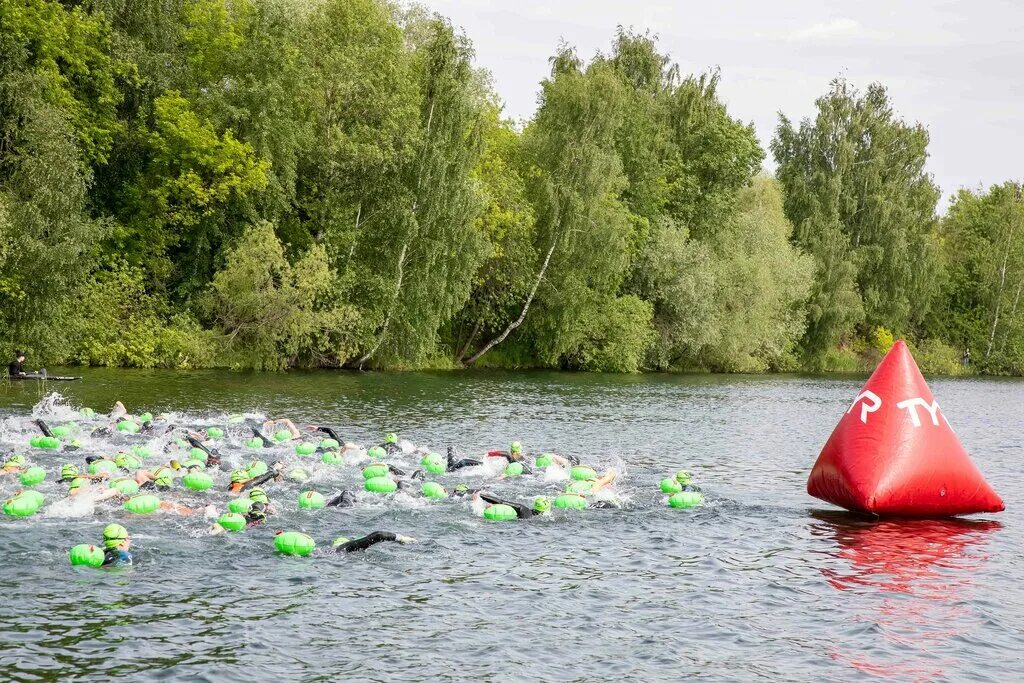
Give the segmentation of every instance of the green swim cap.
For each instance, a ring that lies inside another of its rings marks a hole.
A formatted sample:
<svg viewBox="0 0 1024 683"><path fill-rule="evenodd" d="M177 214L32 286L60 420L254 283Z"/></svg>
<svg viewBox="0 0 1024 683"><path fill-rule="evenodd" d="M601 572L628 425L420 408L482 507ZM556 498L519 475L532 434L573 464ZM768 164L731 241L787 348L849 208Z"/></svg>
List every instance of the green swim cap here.
<svg viewBox="0 0 1024 683"><path fill-rule="evenodd" d="M448 493L439 483L430 481L422 484L421 488L421 492L425 497L437 499L438 498L446 498Z"/></svg>
<svg viewBox="0 0 1024 683"><path fill-rule="evenodd" d="M102 549L90 544L79 544L69 549L69 560L72 566L85 566L93 568L97 568L102 566L104 559L104 553Z"/></svg>
<svg viewBox="0 0 1024 683"><path fill-rule="evenodd" d="M16 454L11 456L4 462L3 467L6 468L9 466L22 466L26 463L26 459L24 455Z"/></svg>
<svg viewBox="0 0 1024 683"><path fill-rule="evenodd" d="M457 483L454 489L456 492L463 493L468 492L469 488L468 484L464 483Z"/></svg>
<svg viewBox="0 0 1024 683"><path fill-rule="evenodd" d="M249 493L249 500L253 502L261 502L265 504L269 503L269 499L264 489L256 487L252 489Z"/></svg>
<svg viewBox="0 0 1024 683"><path fill-rule="evenodd" d="M206 429L206 435L208 439L216 439L223 438L224 434L223 428L215 427L210 427Z"/></svg>
<svg viewBox="0 0 1024 683"><path fill-rule="evenodd" d="M104 547L110 549L114 548L129 537L127 529L121 525L114 523L107 525L103 530Z"/></svg>
<svg viewBox="0 0 1024 683"><path fill-rule="evenodd" d="M554 457L552 453L541 453L535 460L535 466L538 468L544 468L548 467L554 463Z"/></svg>
<svg viewBox="0 0 1024 683"><path fill-rule="evenodd" d="M103 473L113 474L117 471L118 467L112 460L100 459L91 463L88 468L89 474L95 475Z"/></svg>
<svg viewBox="0 0 1024 683"><path fill-rule="evenodd" d="M298 505L299 509L321 509L325 507L326 503L325 498L319 492L313 491L306 491L301 493L298 499Z"/></svg>
<svg viewBox="0 0 1024 683"><path fill-rule="evenodd" d="M231 472L231 483L238 483L247 481L249 478L247 470L236 469Z"/></svg>
<svg viewBox="0 0 1024 683"><path fill-rule="evenodd" d="M246 518L240 514L231 512L228 512L221 515L217 521L220 526L229 531L237 532L245 529L246 525Z"/></svg>
<svg viewBox="0 0 1024 683"><path fill-rule="evenodd" d="M507 464L503 471L504 476L509 477L522 475L524 471L523 464L520 462L514 462Z"/></svg>
<svg viewBox="0 0 1024 683"><path fill-rule="evenodd" d="M677 482L685 486L691 484L691 475L685 470L680 470L675 474L675 478Z"/></svg>
<svg viewBox="0 0 1024 683"><path fill-rule="evenodd" d="M386 450L378 446L374 446L367 450L367 455L369 458L374 460L378 460L382 459L386 457Z"/></svg>
<svg viewBox="0 0 1024 683"><path fill-rule="evenodd" d="M296 445L296 454L300 456L306 456L311 455L316 452L317 447L315 444L308 442L302 442Z"/></svg>
<svg viewBox="0 0 1024 683"><path fill-rule="evenodd" d="M384 441L387 444L397 444L398 438L396 434L392 432L387 434Z"/></svg>
<svg viewBox="0 0 1024 683"><path fill-rule="evenodd" d="M327 450L321 456L321 460L324 464L335 465L340 465L344 464L344 459L341 453L331 450Z"/></svg>
<svg viewBox="0 0 1024 683"><path fill-rule="evenodd" d="M79 472L79 468L74 464L64 464L61 469L61 479L72 479L78 476Z"/></svg>
<svg viewBox="0 0 1024 683"><path fill-rule="evenodd" d="M309 479L309 476L307 472L304 468L294 468L288 472L286 476L289 479L297 481L305 481Z"/></svg>
<svg viewBox="0 0 1024 683"><path fill-rule="evenodd" d="M660 489L663 493L672 494L682 491L683 485L674 478L665 478L660 481Z"/></svg>
<svg viewBox="0 0 1024 683"><path fill-rule="evenodd" d="M169 487L173 485L173 471L165 467L161 467L154 472L155 478L154 485L161 487Z"/></svg>
<svg viewBox="0 0 1024 683"><path fill-rule="evenodd" d="M248 512L251 506L255 501L249 498L236 498L229 501L228 508L230 512L242 514Z"/></svg>
<svg viewBox="0 0 1024 683"><path fill-rule="evenodd" d="M593 468L586 466L574 466L570 472L571 479L582 481L588 481L597 479L597 473Z"/></svg>
<svg viewBox="0 0 1024 683"><path fill-rule="evenodd" d="M546 496L537 496L534 500L533 507L534 513L543 514L549 512L551 508L551 502Z"/></svg>
<svg viewBox="0 0 1024 683"><path fill-rule="evenodd" d="M421 464L430 474L441 474L445 472L447 468L447 464L444 458L436 453L429 453L421 459Z"/></svg>
<svg viewBox="0 0 1024 683"><path fill-rule="evenodd" d="M364 482L364 487L367 491L384 494L393 492L397 490L397 483L389 477L384 476L368 478Z"/></svg>
<svg viewBox="0 0 1024 683"><path fill-rule="evenodd" d="M256 460L250 463L247 469L248 478L254 478L265 474L269 469L265 461Z"/></svg>
<svg viewBox="0 0 1024 683"><path fill-rule="evenodd" d="M675 508L690 508L698 506L702 504L704 500L703 495L699 493L690 491L685 491L676 493L669 497L668 502L669 506Z"/></svg>
<svg viewBox="0 0 1024 683"><path fill-rule="evenodd" d="M114 489L125 495L132 496L139 492L139 485L134 479L128 478L120 478L111 481L109 487Z"/></svg>
<svg viewBox="0 0 1024 683"><path fill-rule="evenodd" d="M160 507L160 501L157 496L149 494L136 495L128 499L123 505L124 509L135 514L149 514L154 512Z"/></svg>
<svg viewBox="0 0 1024 683"><path fill-rule="evenodd" d="M516 510L510 506L503 504L495 504L486 508L483 515L486 519L494 521L508 521L519 518Z"/></svg>
<svg viewBox="0 0 1024 683"><path fill-rule="evenodd" d="M327 439L322 439L319 443L319 448L327 450L340 448L341 444L337 440L329 438L325 438Z"/></svg>
<svg viewBox="0 0 1024 683"><path fill-rule="evenodd" d="M89 485L90 481L89 479L82 477L76 477L70 482L69 487L69 491L85 486Z"/></svg>
<svg viewBox="0 0 1024 683"><path fill-rule="evenodd" d="M292 432L286 429L282 429L274 433L273 437L275 441L279 442L283 442L292 439Z"/></svg>
<svg viewBox="0 0 1024 683"><path fill-rule="evenodd" d="M254 449L258 449L263 448L264 445L262 440L257 437L251 437L244 442L244 444L247 448Z"/></svg>
<svg viewBox="0 0 1024 683"><path fill-rule="evenodd" d="M315 541L309 536L300 532L288 531L276 535L274 541L276 550L285 555L308 556L315 548Z"/></svg>
<svg viewBox="0 0 1024 683"><path fill-rule="evenodd" d="M522 452L522 447L521 443L517 441L513 441L510 446L510 453L517 454Z"/></svg>
<svg viewBox="0 0 1024 683"><path fill-rule="evenodd" d="M210 475L202 471L194 471L188 473L183 477L182 482L188 489L201 492L210 489L213 485L213 480Z"/></svg>
<svg viewBox="0 0 1024 683"><path fill-rule="evenodd" d="M333 540L332 547L336 548L349 542L350 539L346 537L339 537Z"/></svg>
<svg viewBox="0 0 1024 683"><path fill-rule="evenodd" d="M46 475L45 471L42 467L34 466L23 471L20 475L20 481L23 486L29 487L34 486L40 483L44 480Z"/></svg>
<svg viewBox="0 0 1024 683"><path fill-rule="evenodd" d="M192 447L189 451L189 460L198 460L205 464L208 462L209 454L205 451L197 447Z"/></svg>
<svg viewBox="0 0 1024 683"><path fill-rule="evenodd" d="M3 502L2 510L4 514L15 517L27 517L33 515L43 503L42 495L35 491L26 491L21 494L15 496Z"/></svg>
<svg viewBox="0 0 1024 683"><path fill-rule="evenodd" d="M592 481L581 480L577 480L569 483L566 487L566 492L572 494L582 494L591 492L594 485Z"/></svg>

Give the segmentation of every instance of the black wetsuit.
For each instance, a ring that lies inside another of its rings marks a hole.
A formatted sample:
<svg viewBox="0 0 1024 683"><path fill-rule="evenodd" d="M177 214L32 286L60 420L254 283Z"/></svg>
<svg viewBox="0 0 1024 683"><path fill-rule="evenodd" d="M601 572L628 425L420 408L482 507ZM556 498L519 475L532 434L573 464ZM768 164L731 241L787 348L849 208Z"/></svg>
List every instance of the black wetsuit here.
<svg viewBox="0 0 1024 683"><path fill-rule="evenodd" d="M326 434L332 439L336 441L341 445L345 444L341 438L336 432L336 431L329 427L317 427L317 432L321 432Z"/></svg>
<svg viewBox="0 0 1024 683"><path fill-rule="evenodd" d="M478 466L482 464L481 460L470 458L462 458L456 459L455 449L450 445L447 449L447 470L452 471L468 467Z"/></svg>
<svg viewBox="0 0 1024 683"><path fill-rule="evenodd" d="M8 367L9 375L13 376L26 374L23 367L23 364L16 359L10 363Z"/></svg>
<svg viewBox="0 0 1024 683"><path fill-rule="evenodd" d="M219 453L208 448L198 439L190 434L185 436L185 440L193 447L203 451L207 456L207 465L219 465L221 462Z"/></svg>
<svg viewBox="0 0 1024 683"><path fill-rule="evenodd" d="M525 505L501 499L491 494L485 493L480 493L480 498L485 501L494 505L505 505L515 509L518 519L527 519L539 514L529 507Z"/></svg>
<svg viewBox="0 0 1024 683"><path fill-rule="evenodd" d="M339 495L334 497L326 503L326 507L353 507L355 503L355 494L347 490L343 490Z"/></svg>
<svg viewBox="0 0 1024 683"><path fill-rule="evenodd" d="M252 434L257 438L261 439L264 447L273 447L275 443L262 434L261 430L255 426L251 426Z"/></svg>
<svg viewBox="0 0 1024 683"><path fill-rule="evenodd" d="M241 492L248 488L261 485L275 478L279 473L275 470L270 470L264 474L246 481L236 490L232 488L232 484L229 484L228 491L236 492Z"/></svg>
<svg viewBox="0 0 1024 683"><path fill-rule="evenodd" d="M104 557L103 566L125 566L133 564L133 559L131 553L125 550L115 549L107 549L104 553Z"/></svg>
<svg viewBox="0 0 1024 683"><path fill-rule="evenodd" d="M396 453L402 453L401 447L396 443L382 443L377 446L382 448L386 451L387 455L392 455Z"/></svg>
<svg viewBox="0 0 1024 683"><path fill-rule="evenodd" d="M334 547L332 551L338 553L359 551L364 550L379 542L388 541L398 541L398 535L392 532L386 531L377 531L361 538L349 541L341 545Z"/></svg>
<svg viewBox="0 0 1024 683"><path fill-rule="evenodd" d="M39 429L40 429L44 436L53 438L53 435L47 424L41 419L38 419L33 421Z"/></svg>

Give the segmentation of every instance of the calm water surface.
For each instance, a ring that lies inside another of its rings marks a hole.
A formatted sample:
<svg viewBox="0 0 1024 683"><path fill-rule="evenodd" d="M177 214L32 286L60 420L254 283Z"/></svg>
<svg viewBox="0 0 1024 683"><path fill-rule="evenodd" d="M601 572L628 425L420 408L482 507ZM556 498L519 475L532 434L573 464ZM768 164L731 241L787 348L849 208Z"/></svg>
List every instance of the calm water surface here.
<svg viewBox="0 0 1024 683"><path fill-rule="evenodd" d="M934 380L931 387L970 453L1007 504L1006 513L954 522L864 522L806 496L805 480L818 451L864 380L785 377L628 377L534 373L385 374L293 373L276 375L93 370L79 383L52 386L72 404L103 408L122 398L132 409L183 413L182 422L212 424L233 411L289 416L299 422L331 424L356 443L377 443L389 429L420 446L477 453L519 439L532 453L546 448L576 454L594 466L620 468L624 510L592 510L517 523L486 523L461 502L430 503L404 495L386 501L365 495L355 509L299 512L296 483L275 484L269 491L282 512L268 527L213 537L205 534L209 520L165 514L134 518L110 505L88 515L46 511L28 520L0 519L3 544L0 675L5 680L95 679L208 681L299 680L652 680L697 677L707 680L1021 680L1024 675L1024 484L1021 436L1024 382ZM362 554L299 559L275 556L271 533L280 528L305 530L321 543L385 528L417 537L418 545L381 544ZM136 566L120 573L70 568L65 553L75 543L96 541L109 520L128 524L135 541ZM25 421L41 398L41 388L32 383L0 388L0 440L9 448L26 443ZM657 480L684 466L692 470L709 499L693 512L668 509ZM359 486L358 468L316 468L314 487L324 493ZM558 490L560 484L524 478L495 484L493 491L518 499ZM33 455L51 474L60 463L83 455ZM55 483L42 486L49 503L59 495ZM231 460L252 456L238 448L225 448ZM0 494L13 492L17 482L0 480ZM177 500L198 503L198 495L181 490ZM480 478L444 475L444 484ZM223 508L225 493L209 495Z"/></svg>

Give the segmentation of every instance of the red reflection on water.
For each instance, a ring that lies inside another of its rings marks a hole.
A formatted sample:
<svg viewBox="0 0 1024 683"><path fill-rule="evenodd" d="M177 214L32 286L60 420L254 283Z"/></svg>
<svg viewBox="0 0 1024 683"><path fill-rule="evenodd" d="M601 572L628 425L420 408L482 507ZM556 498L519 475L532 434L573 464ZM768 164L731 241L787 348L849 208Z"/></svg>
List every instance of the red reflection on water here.
<svg viewBox="0 0 1024 683"><path fill-rule="evenodd" d="M947 640L966 632L975 622L973 610L967 604L966 594L973 583L973 574L988 560L988 555L979 551L991 532L1002 527L999 522L955 519L866 521L862 518L844 514L816 513L838 544L835 556L845 562L841 569L822 568L828 583L838 590L857 594L846 604L863 606L854 618L857 622L874 624L882 636L900 652L900 661L874 661L863 652L852 652L838 644L830 648L830 656L864 673L880 676L923 681L943 676L947 667L955 665L956 658L942 653L956 649L943 647Z"/></svg>

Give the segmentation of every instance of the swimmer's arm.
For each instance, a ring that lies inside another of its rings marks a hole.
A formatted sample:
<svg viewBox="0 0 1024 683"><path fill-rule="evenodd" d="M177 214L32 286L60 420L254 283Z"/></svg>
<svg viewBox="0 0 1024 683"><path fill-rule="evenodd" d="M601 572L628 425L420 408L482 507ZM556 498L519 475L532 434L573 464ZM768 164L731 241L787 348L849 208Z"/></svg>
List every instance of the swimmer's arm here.
<svg viewBox="0 0 1024 683"><path fill-rule="evenodd" d="M276 469L254 478L243 482L238 491L242 491L248 488L259 486L275 478L278 473Z"/></svg>
<svg viewBox="0 0 1024 683"><path fill-rule="evenodd" d="M336 432L336 431L329 427L321 426L317 426L314 431L319 432L325 433L332 439L336 441L340 444L344 443L343 441Z"/></svg>
<svg viewBox="0 0 1024 683"><path fill-rule="evenodd" d="M608 469L601 478L595 480L592 491L595 492L613 483L617 476L617 473L615 469Z"/></svg>
<svg viewBox="0 0 1024 683"><path fill-rule="evenodd" d="M267 424L274 426L280 425L289 431L293 439L301 438L301 433L292 421L287 418L281 418L265 423L264 427L267 428ZM268 427L267 432L271 431Z"/></svg>
<svg viewBox="0 0 1024 683"><path fill-rule="evenodd" d="M44 436L53 438L53 435L46 423L42 419L38 419L33 421L40 429Z"/></svg>
<svg viewBox="0 0 1024 683"><path fill-rule="evenodd" d="M394 541L404 544L417 542L413 538L396 534L389 531L377 531L358 539L353 540L334 548L334 552L351 552L364 550L379 542L388 541Z"/></svg>
<svg viewBox="0 0 1024 683"><path fill-rule="evenodd" d="M488 493L480 493L479 497L488 503L506 505L513 508L516 512L518 518L522 519L533 517L533 511L525 505L508 501Z"/></svg>
<svg viewBox="0 0 1024 683"><path fill-rule="evenodd" d="M273 442L266 437L256 426L252 426L251 428L253 435L261 440L265 448L273 445ZM266 422L268 423L264 423L264 427L266 428L268 424L271 425L274 423L271 421Z"/></svg>
<svg viewBox="0 0 1024 683"><path fill-rule="evenodd" d="M393 465L389 464L388 468L391 473L397 476L402 477L406 476L407 472Z"/></svg>

